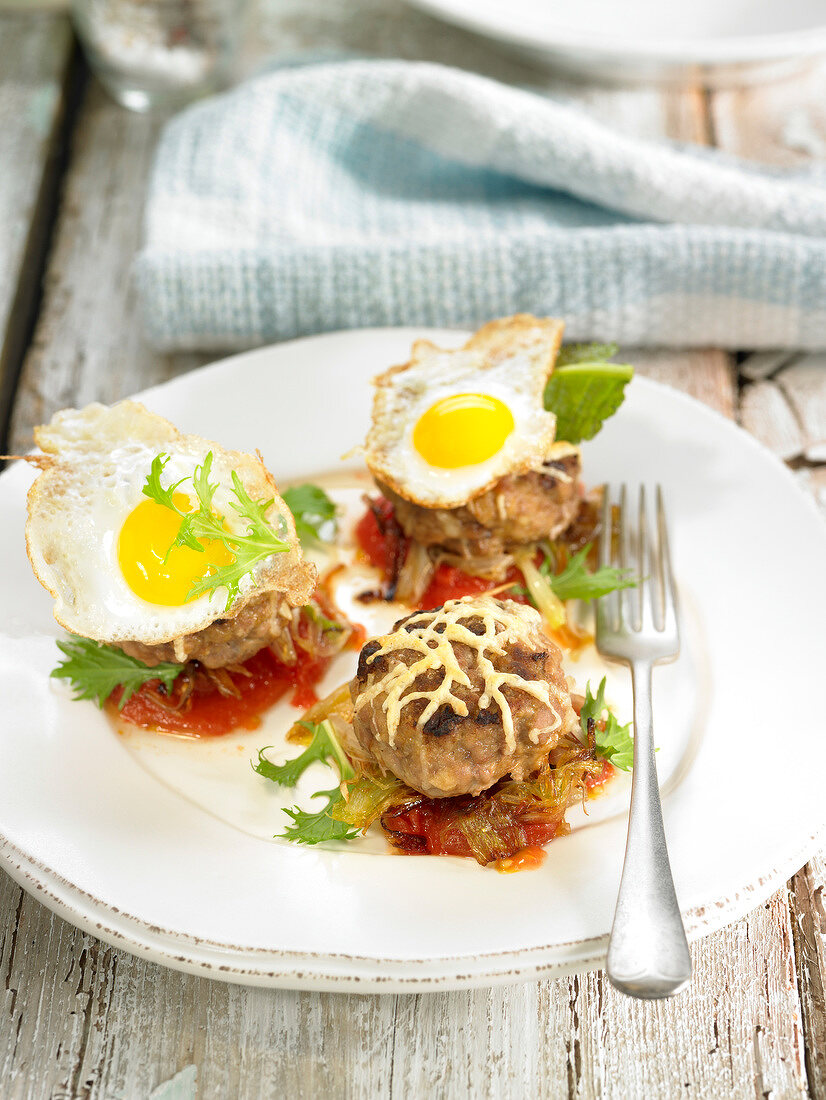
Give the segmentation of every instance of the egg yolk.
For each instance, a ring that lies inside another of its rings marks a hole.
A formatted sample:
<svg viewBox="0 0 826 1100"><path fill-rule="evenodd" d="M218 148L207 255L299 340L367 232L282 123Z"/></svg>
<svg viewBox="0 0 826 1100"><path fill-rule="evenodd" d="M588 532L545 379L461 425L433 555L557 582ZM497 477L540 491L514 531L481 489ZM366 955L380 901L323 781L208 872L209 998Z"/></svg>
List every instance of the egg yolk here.
<svg viewBox="0 0 826 1100"><path fill-rule="evenodd" d="M117 551L119 564L125 580L135 594L149 603L168 606L180 606L188 602L188 594L193 586L216 568L231 564L235 557L219 540L202 539L203 554L187 546L172 546L182 522L174 511L148 498L136 506L126 519L120 531ZM190 499L185 493L173 493L173 503L183 512L194 510Z"/></svg>
<svg viewBox="0 0 826 1100"><path fill-rule="evenodd" d="M414 428L413 443L418 453L431 466L448 469L473 465L486 461L499 451L514 428L514 420L509 408L500 400L489 395L473 393L449 395L434 403L419 419Z"/></svg>

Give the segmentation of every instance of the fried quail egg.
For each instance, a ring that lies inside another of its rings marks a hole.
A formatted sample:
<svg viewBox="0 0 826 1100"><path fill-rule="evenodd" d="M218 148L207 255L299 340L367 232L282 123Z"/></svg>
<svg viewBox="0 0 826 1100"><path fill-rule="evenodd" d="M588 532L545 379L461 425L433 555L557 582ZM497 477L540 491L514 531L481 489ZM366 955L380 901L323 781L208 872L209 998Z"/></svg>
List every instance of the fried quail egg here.
<svg viewBox="0 0 826 1100"><path fill-rule="evenodd" d="M58 412L49 425L35 429L35 439L45 454L33 459L42 471L29 492L26 536L28 553L37 579L54 596L54 618L70 632L109 644L133 641L155 646L204 629L219 618L236 616L249 601L265 592L281 592L294 607L308 600L315 582L315 567L303 560L291 514L278 494L272 478L258 457L227 450L201 437L181 434L172 424L131 400L109 407L97 404ZM175 486L172 500L183 513L198 506L192 476L211 451L213 457L209 481L217 486L211 508L226 530L244 533L247 525L234 508L233 471L253 501L273 499L265 519L288 548L261 561L240 582L240 590L228 609L225 586L191 599L189 590L206 575L234 562L233 552L219 538L201 540L202 552L188 546L172 547L181 522L178 514L142 493L155 458L164 454L163 487Z"/></svg>
<svg viewBox="0 0 826 1100"><path fill-rule="evenodd" d="M415 343L409 363L393 368L376 378L372 422L365 446L365 460L375 478L407 500L431 508L454 508L481 494L506 475L520 475L540 468L551 452L555 435L555 417L543 406L543 394L561 343L562 322L519 315L483 326L462 348L446 351L425 340Z"/></svg>

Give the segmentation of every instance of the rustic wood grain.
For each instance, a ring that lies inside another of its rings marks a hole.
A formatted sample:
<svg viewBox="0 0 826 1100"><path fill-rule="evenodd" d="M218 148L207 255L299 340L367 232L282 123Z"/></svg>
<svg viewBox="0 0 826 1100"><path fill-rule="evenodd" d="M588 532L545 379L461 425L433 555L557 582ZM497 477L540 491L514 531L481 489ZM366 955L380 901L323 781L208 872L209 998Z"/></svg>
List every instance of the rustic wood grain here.
<svg viewBox="0 0 826 1100"><path fill-rule="evenodd" d="M711 99L712 122L715 144L738 156L777 166L804 167L814 160L826 160L826 63L814 64L786 80L718 91Z"/></svg>
<svg viewBox="0 0 826 1100"><path fill-rule="evenodd" d="M732 357L724 351L714 350L683 351L678 353L669 350L635 349L626 356L634 365L637 372L658 381L682 390L730 418L734 418L737 396L736 377Z"/></svg>
<svg viewBox="0 0 826 1100"><path fill-rule="evenodd" d="M785 397L794 416L800 427L803 438L802 455L810 461L817 463L826 462L826 355L822 354L802 355L778 372L774 380Z"/></svg>
<svg viewBox="0 0 826 1100"><path fill-rule="evenodd" d="M745 357L738 365L738 373L745 379L752 381L766 379L791 360L794 356L794 352L789 350L768 350L770 351L755 352Z"/></svg>
<svg viewBox="0 0 826 1100"><path fill-rule="evenodd" d="M741 425L780 458L786 460L798 457L804 452L806 442L800 420L782 390L774 380L766 379L744 386L741 394L739 416Z"/></svg>
<svg viewBox="0 0 826 1100"><path fill-rule="evenodd" d="M811 1095L819 1100L826 1097L826 852L822 852L794 877L791 886L791 907L797 969L802 997L802 1016L807 1037L806 1052L806 1067Z"/></svg>
<svg viewBox="0 0 826 1100"><path fill-rule="evenodd" d="M34 317L42 267L56 191L62 125L64 117L73 49L67 18L50 14L27 15L0 12L0 423L0 447L1 451L14 387Z"/></svg>
<svg viewBox="0 0 826 1100"><path fill-rule="evenodd" d="M819 63L784 83L717 93L711 105L713 130L718 144L729 152L769 164L802 169L817 161L821 171L826 154L826 66ZM746 377L761 377L760 366L770 367L772 391L765 389L758 394L744 389L741 422L781 454L791 446L794 432L800 433L797 454L789 456L804 464L797 475L802 486L814 494L826 519L826 356L798 356L786 363L757 363L755 372L744 371ZM824 898L826 867L822 853L797 874L791 884L791 911L796 967L806 1039L806 1066L810 1095L821 1100L826 1096L826 1004L823 991L826 980ZM780 399L786 403L786 411L781 411ZM777 420L772 422L771 404Z"/></svg>
<svg viewBox="0 0 826 1100"><path fill-rule="evenodd" d="M0 1078L3 1097L143 1097L187 1066L196 1066L199 1097L294 1095L298 1097L452 1096L687 1097L707 1098L823 1096L823 862L814 862L794 879L791 906L785 889L746 918L693 946L696 974L690 990L668 1004L635 1003L615 993L601 973L490 990L394 997L349 996L246 989L170 972L108 947L54 917L0 873ZM109 401L198 365L200 356L157 357L142 341L129 273L159 120L125 114L92 83L80 113L35 341L27 357L14 413L14 447L27 446L32 426L63 405L97 399ZM722 131L729 147L774 156L770 148L792 103L775 112L770 95L760 107L773 134L748 137L737 119L755 92L710 97L701 91L608 91L552 80L475 38L411 11L396 0L262 0L246 51L250 67L266 52L329 47L466 64L490 74L549 86L629 132L707 142ZM640 372L686 390L730 417L738 412L737 376L729 355L716 351L646 353L634 356ZM800 475L826 492L820 468ZM797 141L810 132L798 122ZM815 132L821 108L813 102Z"/></svg>
<svg viewBox="0 0 826 1100"><path fill-rule="evenodd" d="M44 301L32 343L22 371L11 421L10 448L16 452L31 446L31 427L48 419L56 409L97 400L109 403L205 361L205 357L156 355L145 343L137 316L137 305L130 267L138 245L149 170L162 118L128 113L111 101L94 80L89 86L76 127L53 250L44 284Z"/></svg>

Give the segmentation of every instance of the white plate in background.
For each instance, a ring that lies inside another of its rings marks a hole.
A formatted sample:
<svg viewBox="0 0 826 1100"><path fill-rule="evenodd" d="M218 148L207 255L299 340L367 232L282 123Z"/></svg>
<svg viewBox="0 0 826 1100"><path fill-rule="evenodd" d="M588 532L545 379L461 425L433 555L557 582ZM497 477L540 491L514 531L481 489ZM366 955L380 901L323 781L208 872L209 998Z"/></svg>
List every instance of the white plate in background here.
<svg viewBox="0 0 826 1100"><path fill-rule="evenodd" d="M775 76L809 58L826 54L826 11L821 0L788 0L782 3L759 0L698 0L686 4L657 0L467 0L409 0L413 5L448 21L529 52L535 58L552 63L589 79L680 82L698 78L712 84L738 83Z"/></svg>
<svg viewBox="0 0 826 1100"><path fill-rule="evenodd" d="M627 828L622 814L594 821L549 845L547 861L537 871L502 876L464 860L302 847L249 835L157 781L92 704L72 702L64 685L48 679L57 657L50 599L32 576L24 549L25 492L34 474L21 463L0 476L0 700L0 859L17 881L69 921L118 946L178 969L243 983L304 988L385 991L469 986L563 973L600 965L613 912ZM688 653L654 675L657 740L666 747L691 727L691 747L672 765L664 812L676 884L692 939L715 930L767 898L816 849L824 815L820 772L821 718L816 702L824 655L826 529L788 471L735 425L674 390L637 378L617 416L584 448L586 481L661 481L668 502L675 568L687 607ZM258 449L281 480L330 471L342 453L363 437L369 417L371 378L389 364L404 361L415 337L454 345L461 333L399 329L333 334L249 352L144 393L146 404L181 427L238 449Z"/></svg>

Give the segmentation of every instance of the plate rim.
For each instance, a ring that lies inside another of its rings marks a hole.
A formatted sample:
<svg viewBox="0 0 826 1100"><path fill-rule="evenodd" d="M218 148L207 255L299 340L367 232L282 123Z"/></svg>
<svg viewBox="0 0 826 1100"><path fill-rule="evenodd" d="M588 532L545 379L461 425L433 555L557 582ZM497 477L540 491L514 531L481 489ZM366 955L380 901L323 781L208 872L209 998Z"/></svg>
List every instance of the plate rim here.
<svg viewBox="0 0 826 1100"><path fill-rule="evenodd" d="M21 887L74 926L132 954L183 972L242 984L332 991L389 992L468 988L565 975L602 966L608 936L587 937L554 944L461 956L441 956L428 962L441 973L414 973L424 961L330 953L310 954L294 950L247 947L205 940L159 927L96 898L39 861L0 833L0 864ZM704 906L684 910L690 939L696 940L735 921L762 903L812 856L826 840L826 820L805 841L755 881L738 884L732 892L705 902ZM297 345L363 337L426 335L436 339L447 333L460 338L467 329L435 329L422 326L391 326L330 332L264 346L225 357L134 394L140 400L206 371L232 369L236 364ZM727 430L772 461L795 496L822 523L816 504L798 483L786 465L733 420L686 393L659 381L639 376L646 388L663 391L699 412L725 424ZM277 970L265 964L264 960L278 960ZM347 966L347 973L337 972L337 965Z"/></svg>
<svg viewBox="0 0 826 1100"><path fill-rule="evenodd" d="M332 992L389 993L467 989L534 980L551 979L602 968L609 936L584 937L566 942L514 950L478 953L471 957L443 956L429 963L441 973L420 974L422 960L404 960L329 952L322 954L229 945L166 930L108 905L31 857L0 835L0 863L16 884L72 926L130 954L177 971L243 985ZM703 906L682 910L689 942L695 942L746 916L765 901L810 859L826 839L826 827L814 833L781 864L760 876L756 884L741 885L729 896L715 898ZM341 974L331 963L348 968ZM279 960L277 970L270 960Z"/></svg>

